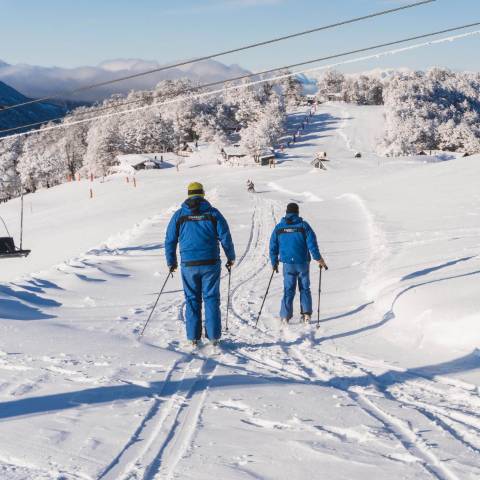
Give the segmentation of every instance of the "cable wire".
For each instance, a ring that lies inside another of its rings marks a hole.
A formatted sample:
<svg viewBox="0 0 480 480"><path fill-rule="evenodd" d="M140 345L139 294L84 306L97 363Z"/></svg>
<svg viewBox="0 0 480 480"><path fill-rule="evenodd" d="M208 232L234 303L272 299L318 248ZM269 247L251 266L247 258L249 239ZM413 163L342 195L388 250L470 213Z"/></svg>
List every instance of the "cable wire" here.
<svg viewBox="0 0 480 480"><path fill-rule="evenodd" d="M182 95L213 86L224 85L233 82L301 66L342 57L352 54L369 51L388 46L397 45L415 40L452 32L480 25L480 21L476 23L462 26L391 42L386 43L307 61L273 69L220 81L188 88L175 92L177 96ZM251 86L295 76L301 73L308 73L317 70L332 68L341 65L378 57L384 55L397 53L411 49L454 40L480 34L480 30L446 38L418 45L383 53L381 52L371 56L348 60L344 62L283 74L279 76L265 78L244 84L231 86L217 90L204 92L194 95L197 98L219 94L225 91L244 88ZM40 130L43 132L67 127L114 116L180 102L185 98L174 98L169 100L146 105L132 109L119 111L104 115L96 116L52 126L48 126ZM45 125L53 121L61 121L65 117L59 117L48 122L37 122L0 131L0 133L6 133L22 129ZM110 110L142 101L142 99L132 101L106 107L102 110ZM30 131L7 136L3 138L12 138L36 133L36 131ZM98 113L98 110L84 113Z"/></svg>
<svg viewBox="0 0 480 480"><path fill-rule="evenodd" d="M140 77L199 62L216 58L230 54L239 52L291 39L351 24L413 8L436 2L438 0L423 0L418 2L386 10L320 27L263 41L232 49L223 51L189 60L176 63L114 79L89 85L66 91L61 92L57 94L8 106L0 110L0 114L3 112L24 106L49 101L83 92L104 86Z"/></svg>

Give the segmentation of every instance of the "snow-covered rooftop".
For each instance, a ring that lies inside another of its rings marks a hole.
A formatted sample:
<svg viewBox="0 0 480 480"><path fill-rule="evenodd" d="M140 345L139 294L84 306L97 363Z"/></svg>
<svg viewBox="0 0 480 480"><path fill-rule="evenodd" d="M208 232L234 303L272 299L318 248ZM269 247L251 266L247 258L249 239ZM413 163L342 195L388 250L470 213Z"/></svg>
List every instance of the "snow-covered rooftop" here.
<svg viewBox="0 0 480 480"><path fill-rule="evenodd" d="M223 148L223 150L227 156L245 156L249 154L242 148L237 146L236 146L228 146Z"/></svg>

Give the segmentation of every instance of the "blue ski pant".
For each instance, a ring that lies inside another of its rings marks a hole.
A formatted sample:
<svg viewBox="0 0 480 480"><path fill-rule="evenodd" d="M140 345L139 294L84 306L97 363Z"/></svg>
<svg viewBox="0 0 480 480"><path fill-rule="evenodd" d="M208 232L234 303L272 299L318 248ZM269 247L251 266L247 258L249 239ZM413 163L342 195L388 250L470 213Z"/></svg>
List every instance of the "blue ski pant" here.
<svg viewBox="0 0 480 480"><path fill-rule="evenodd" d="M221 262L214 265L192 266L183 266L181 271L186 303L186 326L187 338L190 340L200 339L202 332L202 297L204 302L205 314L205 327L206 337L211 340L219 339L221 335L220 292Z"/></svg>
<svg viewBox="0 0 480 480"><path fill-rule="evenodd" d="M289 320L293 317L293 304L296 292L297 283L300 293L301 314L312 314L312 297L310 288L309 263L297 264L289 264L283 263L284 293L281 305L280 317Z"/></svg>

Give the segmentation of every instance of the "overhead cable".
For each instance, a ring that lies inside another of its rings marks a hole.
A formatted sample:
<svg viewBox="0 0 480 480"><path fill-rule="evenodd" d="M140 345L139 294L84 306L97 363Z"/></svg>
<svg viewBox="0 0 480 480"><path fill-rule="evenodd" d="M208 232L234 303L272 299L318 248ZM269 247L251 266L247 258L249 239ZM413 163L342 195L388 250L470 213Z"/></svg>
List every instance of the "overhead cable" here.
<svg viewBox="0 0 480 480"><path fill-rule="evenodd" d="M106 114L44 127L41 132L77 125L105 118L163 106L180 102L186 99L180 95L188 94L200 89L222 84L223 88L194 94L191 98L198 98L220 94L226 91L242 89L267 82L271 82L298 75L354 63L378 58L428 46L451 42L469 37L480 35L480 30L447 37L402 48L347 60L327 65L285 73L272 77L264 78L254 81L237 85L226 85L232 81L246 78L243 77L202 85L177 92L179 96L168 100L125 110L118 111ZM417 39L424 38L442 33L457 31L468 27L464 26L420 36L361 49L354 51L353 53L370 51L388 45L396 45ZM340 58L348 54L346 53L335 55L293 65L285 66L259 73L248 75L251 77L295 67L328 59ZM5 130L0 130L0 132L5 133L21 129L30 128L41 125L46 125L42 121L33 124L25 125ZM32 131L19 133L7 136L2 138L11 138L33 134L39 131ZM125 106L128 102L104 108L108 110ZM468 26L480 26L480 22ZM129 103L137 103L144 100L136 100ZM55 120L63 120L63 116Z"/></svg>
<svg viewBox="0 0 480 480"><path fill-rule="evenodd" d="M1 113L24 106L64 98L97 88L153 74L188 65L255 48L307 35L318 32L336 28L342 26L359 22L417 7L436 2L438 0L423 0L417 2L355 18L350 19L300 32L278 37L264 41L251 44L236 48L215 53L176 63L167 65L141 72L105 81L87 85L78 88L57 93L57 94L27 101L4 107L0 112Z"/></svg>

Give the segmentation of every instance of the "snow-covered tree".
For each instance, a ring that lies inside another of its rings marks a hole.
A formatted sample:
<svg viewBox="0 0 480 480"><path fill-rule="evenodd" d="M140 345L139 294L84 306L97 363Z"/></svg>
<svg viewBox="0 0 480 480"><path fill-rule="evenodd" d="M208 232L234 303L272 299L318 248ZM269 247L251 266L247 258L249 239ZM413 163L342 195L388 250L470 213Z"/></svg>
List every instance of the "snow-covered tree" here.
<svg viewBox="0 0 480 480"><path fill-rule="evenodd" d="M317 81L318 89L317 96L321 101L326 98L332 95L338 95L343 94L345 85L345 76L340 72L333 70L327 70Z"/></svg>
<svg viewBox="0 0 480 480"><path fill-rule="evenodd" d="M354 76L348 77L343 85L342 97L346 102L353 103L360 105L383 105L383 84L376 78L366 75L360 75L358 76Z"/></svg>
<svg viewBox="0 0 480 480"><path fill-rule="evenodd" d="M284 118L284 109L281 100L274 94L268 104L263 107L258 113L258 117L256 121L252 122L241 131L241 144L252 156L257 157L264 151L275 146L283 132Z"/></svg>
<svg viewBox="0 0 480 480"><path fill-rule="evenodd" d="M157 109L144 109L125 115L124 120L119 127L119 135L124 146L123 153L161 152L173 149L174 145L175 136L172 122L164 119Z"/></svg>
<svg viewBox="0 0 480 480"><path fill-rule="evenodd" d="M236 120L241 127L241 128L245 128L250 124L256 121L258 118L261 105L257 90L252 86L238 88L234 103L235 107L235 116Z"/></svg>
<svg viewBox="0 0 480 480"><path fill-rule="evenodd" d="M416 153L425 149L439 149L472 153L480 152L480 79L478 74L456 73L449 70L436 68L426 72L414 72L397 74L389 81L384 90L386 112L385 150L392 155L400 154Z"/></svg>
<svg viewBox="0 0 480 480"><path fill-rule="evenodd" d="M22 151L23 137L10 138L0 139L0 200L4 199L8 199L18 194L20 182L19 174L17 170L18 160Z"/></svg>
<svg viewBox="0 0 480 480"><path fill-rule="evenodd" d="M303 91L302 85L300 81L297 77L293 76L289 76L285 78L280 80L280 84L285 100L286 105L290 107L298 106L300 103ZM290 74L291 72L287 70L281 72L285 74Z"/></svg>
<svg viewBox="0 0 480 480"><path fill-rule="evenodd" d="M87 134L87 147L84 159L84 167L96 176L103 176L107 174L109 169L113 164L116 156L121 153L124 153L126 149L121 139L119 132L118 120L114 117L109 117L98 120L91 124Z"/></svg>
<svg viewBox="0 0 480 480"><path fill-rule="evenodd" d="M62 132L58 130L42 130L27 137L24 143L22 152L19 159L17 168L21 179L22 185L29 191L35 191L37 188L44 187L48 188L64 181L67 169L65 153L60 140Z"/></svg>
<svg viewBox="0 0 480 480"><path fill-rule="evenodd" d="M64 132L59 141L59 149L64 151L66 168L70 176L74 177L77 172L83 167L83 161L87 147L87 136L88 128L86 124L79 124L65 128ZM73 121L74 117L70 120Z"/></svg>

